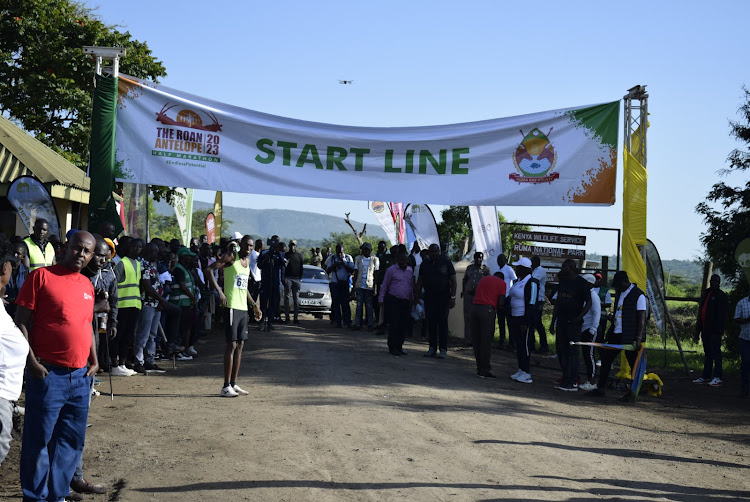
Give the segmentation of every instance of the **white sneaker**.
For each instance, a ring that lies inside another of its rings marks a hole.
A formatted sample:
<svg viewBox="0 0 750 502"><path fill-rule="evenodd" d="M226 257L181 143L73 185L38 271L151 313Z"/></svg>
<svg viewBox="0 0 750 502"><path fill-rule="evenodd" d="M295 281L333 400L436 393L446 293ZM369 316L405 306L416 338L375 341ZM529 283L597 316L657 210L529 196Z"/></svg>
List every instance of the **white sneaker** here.
<svg viewBox="0 0 750 502"><path fill-rule="evenodd" d="M700 384L709 383L709 379L706 379L701 377L696 379L695 379L691 382L695 384Z"/></svg>
<svg viewBox="0 0 750 502"><path fill-rule="evenodd" d="M236 397L239 395L232 387L228 385L221 390L221 397Z"/></svg>
<svg viewBox="0 0 750 502"><path fill-rule="evenodd" d="M524 373L521 369L518 369L515 373L510 376L511 379L515 380Z"/></svg>
<svg viewBox="0 0 750 502"><path fill-rule="evenodd" d="M232 388L237 395L244 396L249 394L249 392L243 389L237 385L235 384Z"/></svg>
<svg viewBox="0 0 750 502"><path fill-rule="evenodd" d="M193 357L184 353L179 353L175 356L175 360L180 361L186 361L191 360L194 358Z"/></svg>
<svg viewBox="0 0 750 502"><path fill-rule="evenodd" d="M198 354L198 352L193 348L195 347L191 346L186 350L185 349L184 353L190 356L197 356Z"/></svg>
<svg viewBox="0 0 750 502"><path fill-rule="evenodd" d="M720 378L716 377L714 377L708 384L709 386L718 387L723 386L723 382Z"/></svg>
<svg viewBox="0 0 750 502"><path fill-rule="evenodd" d="M601 360L597 360L595 364L597 367L601 367Z"/></svg>
<svg viewBox="0 0 750 502"><path fill-rule="evenodd" d="M525 372L522 372L522 375L521 375L515 379L516 381L529 384L534 382L533 381L531 375Z"/></svg>
<svg viewBox="0 0 750 502"><path fill-rule="evenodd" d="M100 392L98 390L94 389L93 389L91 393L91 400L93 400L97 397L100 396Z"/></svg>
<svg viewBox="0 0 750 502"><path fill-rule="evenodd" d="M111 368L109 374L112 376L121 376L126 377L131 376L136 373L135 372L126 368L125 366L115 366Z"/></svg>
<svg viewBox="0 0 750 502"><path fill-rule="evenodd" d="M593 390L597 388L597 385L589 383L590 382L584 382L578 386L579 389L584 391L588 391Z"/></svg>

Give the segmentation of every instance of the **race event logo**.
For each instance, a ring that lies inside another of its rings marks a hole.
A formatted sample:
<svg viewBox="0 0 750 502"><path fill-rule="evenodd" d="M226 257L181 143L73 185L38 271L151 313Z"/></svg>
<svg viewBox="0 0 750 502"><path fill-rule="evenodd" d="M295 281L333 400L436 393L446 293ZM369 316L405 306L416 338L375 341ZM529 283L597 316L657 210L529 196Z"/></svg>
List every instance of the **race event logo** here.
<svg viewBox="0 0 750 502"><path fill-rule="evenodd" d="M559 178L559 173L554 172L557 159L557 152L549 139L552 128L546 135L536 127L525 136L513 154L513 162L517 172L509 175L509 179L522 183L536 183L551 182ZM522 129L520 134L524 135Z"/></svg>
<svg viewBox="0 0 750 502"><path fill-rule="evenodd" d="M179 105L166 103L156 115L156 121L164 126L156 127L156 136L152 155L182 159L209 162L220 162L220 134L223 127L213 113L200 110L209 123L205 125L201 114L191 109L183 109L176 113L175 118L169 117L168 112Z"/></svg>
<svg viewBox="0 0 750 502"><path fill-rule="evenodd" d="M382 202L378 201L374 201L373 203L372 201L371 207L372 211L376 213L382 213L385 209L385 204Z"/></svg>

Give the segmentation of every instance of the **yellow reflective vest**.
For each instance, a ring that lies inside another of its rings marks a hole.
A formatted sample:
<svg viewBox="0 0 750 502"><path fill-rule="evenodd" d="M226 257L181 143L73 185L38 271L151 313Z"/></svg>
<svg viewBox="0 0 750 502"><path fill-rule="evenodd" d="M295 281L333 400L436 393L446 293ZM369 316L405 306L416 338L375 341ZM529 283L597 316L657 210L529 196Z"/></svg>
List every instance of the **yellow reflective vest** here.
<svg viewBox="0 0 750 502"><path fill-rule="evenodd" d="M55 254L54 249L51 243L47 242L43 251L29 236L23 242L25 243L28 250L30 266L30 271L36 270L36 269L52 265Z"/></svg>
<svg viewBox="0 0 750 502"><path fill-rule="evenodd" d="M123 282L118 283L118 309L127 308L133 308L141 309L141 295L139 286L141 275L141 263L135 259L135 268L131 259L124 257L121 261L124 267L125 275Z"/></svg>

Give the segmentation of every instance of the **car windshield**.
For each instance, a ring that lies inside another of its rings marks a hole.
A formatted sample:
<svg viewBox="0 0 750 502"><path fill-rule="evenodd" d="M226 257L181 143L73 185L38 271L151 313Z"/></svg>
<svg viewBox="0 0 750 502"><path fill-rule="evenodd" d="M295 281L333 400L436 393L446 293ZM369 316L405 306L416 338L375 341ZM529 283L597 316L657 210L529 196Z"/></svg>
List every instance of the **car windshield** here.
<svg viewBox="0 0 750 502"><path fill-rule="evenodd" d="M325 272L321 269L317 268L303 268L303 280L328 281L328 277Z"/></svg>

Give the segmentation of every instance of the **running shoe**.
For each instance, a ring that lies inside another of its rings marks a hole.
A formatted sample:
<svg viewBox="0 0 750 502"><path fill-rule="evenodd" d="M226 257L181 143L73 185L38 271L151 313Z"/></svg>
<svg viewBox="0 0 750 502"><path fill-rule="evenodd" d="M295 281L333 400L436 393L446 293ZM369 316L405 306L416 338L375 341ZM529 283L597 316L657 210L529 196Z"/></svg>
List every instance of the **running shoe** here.
<svg viewBox="0 0 750 502"><path fill-rule="evenodd" d="M188 361L193 359L193 357L183 352L181 352L176 355L175 359L179 361Z"/></svg>
<svg viewBox="0 0 750 502"><path fill-rule="evenodd" d="M715 377L707 384L710 386L715 387L719 387L723 386L723 380L717 377Z"/></svg>
<svg viewBox="0 0 750 502"><path fill-rule="evenodd" d="M526 383L528 384L533 383L532 377L529 373L523 372L522 373L519 377L518 376L515 380L521 383Z"/></svg>
<svg viewBox="0 0 750 502"><path fill-rule="evenodd" d="M232 388L236 394L241 396L245 396L249 394L249 392L243 389L237 385L235 384Z"/></svg>
<svg viewBox="0 0 750 502"><path fill-rule="evenodd" d="M705 378L699 377L701 378L694 379L692 382L692 383L697 384L702 384L709 383L711 380Z"/></svg>
<svg viewBox="0 0 750 502"><path fill-rule="evenodd" d="M221 397L238 397L239 395L231 386L227 386L221 389Z"/></svg>
<svg viewBox="0 0 750 502"><path fill-rule="evenodd" d="M199 353L195 350L194 346L190 346L187 350L184 351L184 353L190 356L197 356L198 354Z"/></svg>
<svg viewBox="0 0 750 502"><path fill-rule="evenodd" d="M136 374L136 372L128 369L124 366L115 366L110 369L109 375L114 376L119 376L128 377Z"/></svg>

